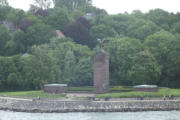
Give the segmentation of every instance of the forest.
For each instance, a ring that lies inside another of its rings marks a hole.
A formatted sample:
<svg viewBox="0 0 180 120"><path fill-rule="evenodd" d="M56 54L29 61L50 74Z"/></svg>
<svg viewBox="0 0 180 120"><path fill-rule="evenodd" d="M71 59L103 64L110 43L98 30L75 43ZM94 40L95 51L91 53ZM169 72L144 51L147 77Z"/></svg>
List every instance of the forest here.
<svg viewBox="0 0 180 120"><path fill-rule="evenodd" d="M35 0L28 11L13 8L8 4L7 0L0 0L0 90L6 91L19 90L37 90L42 88L44 84L51 83L64 83L69 85L67 86L93 86L93 54L99 49L97 39L106 39L110 41L104 44L104 48L108 53L110 57L110 84L113 86L121 85L130 86L141 84L148 84L174 88L180 88L180 13L170 13L161 9L153 9L146 13L143 13L139 10L135 10L131 13L127 13L127 12L114 15L108 14L105 10L94 7L91 0ZM65 37L56 35L57 30L63 33Z"/></svg>

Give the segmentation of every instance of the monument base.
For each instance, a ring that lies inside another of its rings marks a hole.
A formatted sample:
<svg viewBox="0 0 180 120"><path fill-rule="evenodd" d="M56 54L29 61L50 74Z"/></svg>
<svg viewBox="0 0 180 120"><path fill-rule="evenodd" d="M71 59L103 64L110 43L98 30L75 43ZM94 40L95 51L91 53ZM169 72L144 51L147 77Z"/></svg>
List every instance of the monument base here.
<svg viewBox="0 0 180 120"><path fill-rule="evenodd" d="M109 91L109 89L105 88L107 89L98 88L94 88L94 93L97 94L102 94L110 92Z"/></svg>

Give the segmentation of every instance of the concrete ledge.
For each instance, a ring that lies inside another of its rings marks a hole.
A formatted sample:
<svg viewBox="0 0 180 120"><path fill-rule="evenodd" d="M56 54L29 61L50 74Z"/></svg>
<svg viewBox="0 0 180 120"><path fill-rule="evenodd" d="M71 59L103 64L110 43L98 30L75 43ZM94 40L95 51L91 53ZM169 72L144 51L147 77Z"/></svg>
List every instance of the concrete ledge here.
<svg viewBox="0 0 180 120"><path fill-rule="evenodd" d="M43 101L39 100L33 101L34 100L29 100L21 99L23 100L18 99L0 98L0 109L3 110L8 110L20 112L31 112L48 113L57 112L55 113L70 112L126 112L145 111L165 111L176 110L180 110L180 100L169 100L165 101L161 100L146 100L142 101L138 100L126 101Z"/></svg>

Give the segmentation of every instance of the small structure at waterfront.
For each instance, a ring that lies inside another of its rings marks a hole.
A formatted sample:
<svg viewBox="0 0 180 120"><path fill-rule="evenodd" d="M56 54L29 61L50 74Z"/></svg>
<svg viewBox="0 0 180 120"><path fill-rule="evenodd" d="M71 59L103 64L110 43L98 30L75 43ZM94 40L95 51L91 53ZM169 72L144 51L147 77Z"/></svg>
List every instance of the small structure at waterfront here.
<svg viewBox="0 0 180 120"><path fill-rule="evenodd" d="M67 86L67 84L47 84L45 85L44 86L44 92L47 93L55 94L66 93L68 89Z"/></svg>
<svg viewBox="0 0 180 120"><path fill-rule="evenodd" d="M149 92L157 92L158 90L158 86L156 85L138 85L133 87L134 89L134 91L138 91Z"/></svg>

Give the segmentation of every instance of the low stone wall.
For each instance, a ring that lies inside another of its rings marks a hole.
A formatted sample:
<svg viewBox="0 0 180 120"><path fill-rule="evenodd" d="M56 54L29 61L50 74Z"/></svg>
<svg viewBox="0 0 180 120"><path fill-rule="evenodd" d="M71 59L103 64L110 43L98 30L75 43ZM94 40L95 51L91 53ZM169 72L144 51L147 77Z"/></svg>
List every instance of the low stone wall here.
<svg viewBox="0 0 180 120"><path fill-rule="evenodd" d="M9 110L21 112L49 112L47 113L56 112L114 112L139 111L163 111L176 110L180 110L180 100L169 100L165 101L161 100L146 100L142 101L138 100L126 101L47 101L35 100L35 101L28 99L14 99L0 98L0 109L3 110Z"/></svg>
<svg viewBox="0 0 180 120"><path fill-rule="evenodd" d="M46 84L48 85L44 85L44 92L47 93L56 94L65 93L69 90L68 89L66 84Z"/></svg>
<svg viewBox="0 0 180 120"><path fill-rule="evenodd" d="M134 91L138 91L149 92L157 92L158 90L158 88L134 88Z"/></svg>

